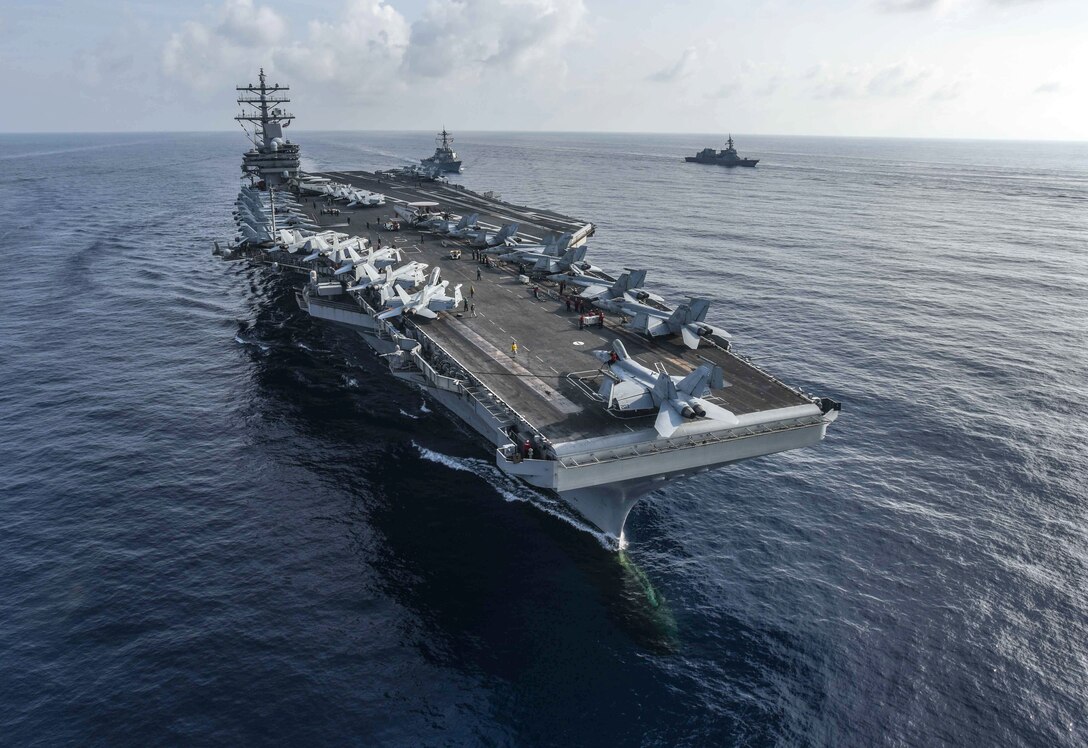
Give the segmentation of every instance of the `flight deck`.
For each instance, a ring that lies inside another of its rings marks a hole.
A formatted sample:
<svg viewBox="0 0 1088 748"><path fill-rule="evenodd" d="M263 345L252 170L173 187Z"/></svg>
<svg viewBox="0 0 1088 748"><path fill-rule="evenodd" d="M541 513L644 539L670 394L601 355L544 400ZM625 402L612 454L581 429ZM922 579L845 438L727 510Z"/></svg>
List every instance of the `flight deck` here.
<svg viewBox="0 0 1088 748"><path fill-rule="evenodd" d="M453 286L459 283L467 306L433 320L415 319L410 322L506 403L515 403L518 412L536 429L555 442L590 438L604 434L642 429L653 423L653 415L614 415L596 395L602 366L591 351L607 348L616 337L622 339L630 355L646 367L682 377L705 362L721 366L725 387L713 390L708 399L739 415L806 404L811 400L709 339L694 350L670 339L650 339L626 329L615 315L605 315L603 328L594 314L586 317L571 309L553 281L522 282L516 269L502 263L477 261L470 248L460 242L413 228L389 233L375 228L393 212L391 206L342 208L339 215L321 214L322 199L311 199L304 204L319 225L400 248L405 258L441 268L441 276ZM431 200L455 215L479 212L481 225L496 228L510 222L520 222L519 236L536 243L548 233L575 232L586 224L551 211L519 207L451 185L394 178L362 172L327 172L313 175L384 194L387 200L408 203ZM451 259L451 249L462 249L460 259ZM348 298L321 304L356 303Z"/></svg>

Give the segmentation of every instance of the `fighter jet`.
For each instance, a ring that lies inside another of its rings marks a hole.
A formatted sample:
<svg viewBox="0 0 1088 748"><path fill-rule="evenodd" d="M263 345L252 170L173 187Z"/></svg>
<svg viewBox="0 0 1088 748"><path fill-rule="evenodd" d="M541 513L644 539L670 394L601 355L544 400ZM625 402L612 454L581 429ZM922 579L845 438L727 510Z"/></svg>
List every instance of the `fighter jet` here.
<svg viewBox="0 0 1088 748"><path fill-rule="evenodd" d="M532 255L527 258L514 259L515 255L501 255L499 259L518 263L529 272L533 274L555 274L569 269L578 263L583 261L587 251L587 247L583 245L579 247L567 249L560 258L545 254L535 255L535 262Z"/></svg>
<svg viewBox="0 0 1088 748"><path fill-rule="evenodd" d="M334 264L341 265L346 259L350 257L349 250L361 250L366 248L366 240L357 237L349 238L342 234L334 233L329 237L318 235L311 237L303 244L303 248L309 247L312 251L302 261L313 261L322 256L328 256Z"/></svg>
<svg viewBox="0 0 1088 748"><path fill-rule="evenodd" d="M581 286L583 290L578 295L582 298L590 300L609 300L622 297L630 291L639 302L649 299L659 302L664 301L659 296L641 290L647 275L647 270L626 269L616 280L602 274L598 276L585 274L576 267L564 273L552 275L549 279L557 282L562 281L571 286Z"/></svg>
<svg viewBox="0 0 1088 748"><path fill-rule="evenodd" d="M365 280L360 278L358 283L347 288L348 291L360 291L370 287L383 288L395 284L411 288L425 281L426 277L424 272L428 264L411 261L398 267L387 266L380 272L370 264L363 264L360 268L365 276Z"/></svg>
<svg viewBox="0 0 1088 748"><path fill-rule="evenodd" d="M278 232L279 242L284 249L293 254L300 251L311 252L316 249L329 247L329 243L338 239L347 240L347 235L332 231L325 231L318 233L302 233L302 231L290 229L285 229Z"/></svg>
<svg viewBox="0 0 1088 748"><path fill-rule="evenodd" d="M391 292L389 286L383 287L381 293L385 308L376 318L382 320L408 313L431 319L437 318L438 312L456 309L463 304L460 283L454 289L453 296L447 295L446 290L450 281L439 281L440 269L435 267L429 283L416 293L410 295L403 287L394 284Z"/></svg>
<svg viewBox="0 0 1088 748"><path fill-rule="evenodd" d="M603 380L598 393L606 402L609 410L632 411L659 409L655 427L660 436L667 438L674 434L684 423L706 419L718 422L724 427L735 426L740 422L731 411L702 399L713 388L721 388L724 384L720 367L710 364L703 364L683 378L652 370L640 364L629 356L621 341L613 339L611 351L599 350L592 352L605 365L602 369Z"/></svg>
<svg viewBox="0 0 1088 748"><path fill-rule="evenodd" d="M341 260L339 268L335 271L333 275L342 275L360 266L368 265L377 270L400 263L402 259L400 249L393 247L388 247L378 250L370 249L366 255L361 255L349 248L348 255Z"/></svg>
<svg viewBox="0 0 1088 748"><path fill-rule="evenodd" d="M378 193L373 193L358 189L353 189L351 192L351 198L346 207L346 208L379 206L385 204L385 195Z"/></svg>
<svg viewBox="0 0 1088 748"><path fill-rule="evenodd" d="M513 241L517 234L519 227L518 223L513 223L504 226L496 233L483 230L476 232L470 239L470 245L477 247L494 247L502 245L513 246Z"/></svg>
<svg viewBox="0 0 1088 748"><path fill-rule="evenodd" d="M463 218L459 221L457 226L449 229L448 235L453 238L467 238L475 235L479 228L478 221L479 213L472 213L467 219ZM463 227L459 224L466 223Z"/></svg>
<svg viewBox="0 0 1088 748"><path fill-rule="evenodd" d="M651 337L680 335L685 345L692 349L697 349L701 338L713 334L727 340L731 339L731 335L723 329L704 322L710 304L709 300L701 298L692 298L689 303L681 304L673 311L662 305L651 305L644 302L648 300L648 294L641 302L633 292L627 292L622 297L609 300L601 299L596 302L597 306L607 311L633 317L627 324L629 328Z"/></svg>
<svg viewBox="0 0 1088 748"><path fill-rule="evenodd" d="M561 257L569 247L573 234L568 233L560 236L554 232L549 232L541 244L520 244L509 246L504 245L485 249L485 253L498 255L500 259L507 262L523 264L534 262L542 256L555 257Z"/></svg>
<svg viewBox="0 0 1088 748"><path fill-rule="evenodd" d="M267 228L263 226L255 227L247 223L240 223L239 228L242 237L246 243L253 245L268 245L274 242Z"/></svg>
<svg viewBox="0 0 1088 748"><path fill-rule="evenodd" d="M472 214L463 216L461 219L455 222L444 218L437 218L429 222L431 230L442 235L447 235L456 238L463 236L465 232L476 227L478 216L477 212Z"/></svg>

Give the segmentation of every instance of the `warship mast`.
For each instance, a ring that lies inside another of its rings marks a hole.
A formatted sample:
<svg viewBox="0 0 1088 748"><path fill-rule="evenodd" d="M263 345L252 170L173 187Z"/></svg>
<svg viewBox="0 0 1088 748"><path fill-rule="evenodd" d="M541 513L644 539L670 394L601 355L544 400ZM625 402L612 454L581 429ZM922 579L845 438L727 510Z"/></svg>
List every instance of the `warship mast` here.
<svg viewBox="0 0 1088 748"><path fill-rule="evenodd" d="M260 186L273 187L282 185L299 176L299 147L283 137L283 129L289 126L294 116L281 107L291 101L283 92L289 91L289 87L277 84L269 85L262 67L259 72L259 83L235 87L239 94L237 102L242 109L235 118L252 142L253 148L243 156L242 171Z"/></svg>

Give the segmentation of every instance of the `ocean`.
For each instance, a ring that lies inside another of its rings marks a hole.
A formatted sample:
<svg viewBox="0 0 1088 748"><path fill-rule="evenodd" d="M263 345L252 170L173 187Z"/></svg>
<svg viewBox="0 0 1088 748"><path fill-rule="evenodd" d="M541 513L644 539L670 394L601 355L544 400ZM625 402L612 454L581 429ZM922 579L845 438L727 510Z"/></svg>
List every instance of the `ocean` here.
<svg viewBox="0 0 1088 748"><path fill-rule="evenodd" d="M420 393L391 379L351 333L309 320L296 308L288 278L211 256L212 242L229 240L245 141L241 134L0 135L0 202L4 207L0 352L0 742L10 745L201 745L1076 746L1088 743L1088 248L1088 144L737 136L740 154L761 158L758 168L730 170L681 161L722 136L457 133L465 186L595 222L589 259L606 268L650 267L649 285L673 301L698 293L715 299L709 320L733 332L735 348L789 383L843 402L843 414L819 447L752 460L662 489L635 506L620 553L562 513L553 500L501 477L477 438ZM296 133L308 169L367 169L396 167L433 151L433 133Z"/></svg>

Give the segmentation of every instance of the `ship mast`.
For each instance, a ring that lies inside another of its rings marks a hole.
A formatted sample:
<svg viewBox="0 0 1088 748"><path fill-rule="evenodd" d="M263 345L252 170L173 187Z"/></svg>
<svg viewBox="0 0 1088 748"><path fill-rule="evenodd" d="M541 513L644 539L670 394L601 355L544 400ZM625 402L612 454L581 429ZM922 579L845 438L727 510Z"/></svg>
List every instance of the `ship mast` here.
<svg viewBox="0 0 1088 748"><path fill-rule="evenodd" d="M290 102L289 97L280 94L289 90L289 86L271 85L266 84L266 75L261 67L259 74L259 85L235 86L240 93L236 102L241 106L241 111L235 118L245 130L247 122L253 125L253 132L246 131L257 149L265 151L271 149L273 138L282 137L282 129L288 126L294 117L279 106Z"/></svg>
<svg viewBox="0 0 1088 748"><path fill-rule="evenodd" d="M452 143L453 139L443 126L443 129L436 140L441 150L450 150L450 143Z"/></svg>
<svg viewBox="0 0 1088 748"><path fill-rule="evenodd" d="M261 67L258 84L236 86L240 111L235 118L252 142L252 149L243 156L242 172L262 188L266 185L270 187L284 185L299 175L299 147L283 137L283 131L295 117L282 107L290 101L286 93L290 87L267 83L265 72Z"/></svg>

